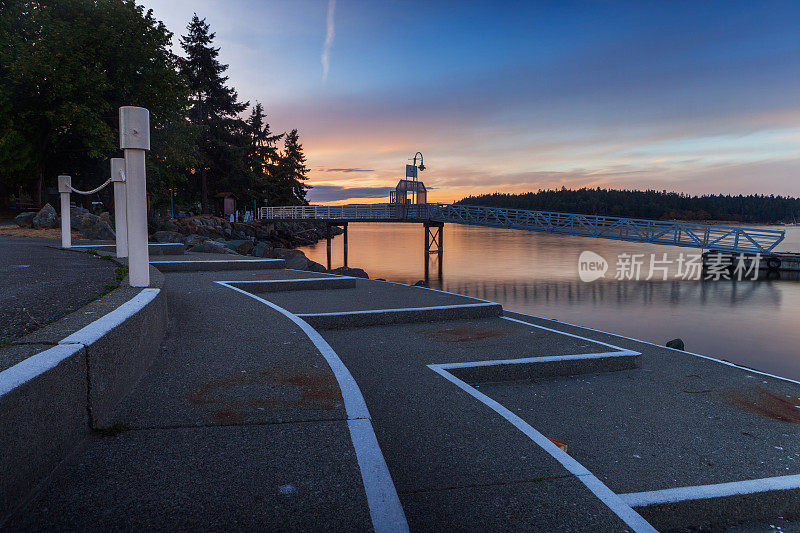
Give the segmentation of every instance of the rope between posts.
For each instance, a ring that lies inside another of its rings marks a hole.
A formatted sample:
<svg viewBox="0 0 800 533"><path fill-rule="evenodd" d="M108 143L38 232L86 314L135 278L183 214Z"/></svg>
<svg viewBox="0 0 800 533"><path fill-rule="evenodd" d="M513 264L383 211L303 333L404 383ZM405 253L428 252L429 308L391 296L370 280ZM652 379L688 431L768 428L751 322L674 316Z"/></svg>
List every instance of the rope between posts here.
<svg viewBox="0 0 800 533"><path fill-rule="evenodd" d="M69 186L70 189L74 192L83 195L89 195L97 192L101 190L106 186L112 181L112 177L109 178L109 179L100 186L92 190L88 191L81 191L74 188L70 185Z"/></svg>

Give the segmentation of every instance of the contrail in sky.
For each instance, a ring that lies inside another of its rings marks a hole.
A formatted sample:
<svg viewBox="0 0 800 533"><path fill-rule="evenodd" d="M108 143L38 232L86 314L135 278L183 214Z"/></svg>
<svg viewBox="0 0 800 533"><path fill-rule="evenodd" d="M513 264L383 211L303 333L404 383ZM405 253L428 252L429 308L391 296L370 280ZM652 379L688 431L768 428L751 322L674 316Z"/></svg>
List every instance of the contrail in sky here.
<svg viewBox="0 0 800 533"><path fill-rule="evenodd" d="M330 59L330 53L335 34L334 15L336 0L329 0L327 16L327 29L325 41L321 57L321 61L323 69L322 80L323 85L325 85L328 76Z"/></svg>

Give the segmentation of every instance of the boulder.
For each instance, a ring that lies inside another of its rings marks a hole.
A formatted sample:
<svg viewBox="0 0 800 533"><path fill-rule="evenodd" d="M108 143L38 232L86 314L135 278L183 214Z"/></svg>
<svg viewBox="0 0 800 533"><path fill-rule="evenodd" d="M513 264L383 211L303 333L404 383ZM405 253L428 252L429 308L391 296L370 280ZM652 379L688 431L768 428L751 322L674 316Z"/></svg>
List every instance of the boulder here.
<svg viewBox="0 0 800 533"><path fill-rule="evenodd" d="M33 228L38 229L55 228L60 226L60 222L58 214L54 208L48 203L35 215L32 222Z"/></svg>
<svg viewBox="0 0 800 533"><path fill-rule="evenodd" d="M301 270L306 270L309 262L308 259L302 251L293 249L277 248L274 251L275 257L286 260L285 268Z"/></svg>
<svg viewBox="0 0 800 533"><path fill-rule="evenodd" d="M255 246L251 254L256 257L273 257L273 251L274 249L271 243L263 241L259 241Z"/></svg>
<svg viewBox="0 0 800 533"><path fill-rule="evenodd" d="M97 224L99 220L98 216L87 212L81 216L79 223L75 226L83 231L88 230L92 228Z"/></svg>
<svg viewBox="0 0 800 533"><path fill-rule="evenodd" d="M685 350L685 346L683 340L679 338L678 338L671 340L666 343L666 347L675 349L683 351Z"/></svg>
<svg viewBox="0 0 800 533"><path fill-rule="evenodd" d="M189 247L200 245L205 242L207 238L200 235L195 234L191 234L185 237L185 244Z"/></svg>
<svg viewBox="0 0 800 533"><path fill-rule="evenodd" d="M252 241L246 240L236 247L235 251L240 254L244 255L248 255L254 250L254 245Z"/></svg>
<svg viewBox="0 0 800 533"><path fill-rule="evenodd" d="M151 239L158 243L183 243L189 240L181 234L177 232L171 231L157 231L152 235Z"/></svg>
<svg viewBox="0 0 800 533"><path fill-rule="evenodd" d="M221 254L225 254L238 255L238 254L223 244L212 240L208 240L194 247L188 251L195 252L214 253Z"/></svg>
<svg viewBox="0 0 800 533"><path fill-rule="evenodd" d="M418 280L414 285L414 286L423 287L427 287L429 286L427 282L423 280Z"/></svg>
<svg viewBox="0 0 800 533"><path fill-rule="evenodd" d="M100 220L90 229L82 233L89 239L96 240L116 240L116 236L114 231L106 220Z"/></svg>
<svg viewBox="0 0 800 533"><path fill-rule="evenodd" d="M107 222L109 226L113 227L113 223L109 212L102 212L99 216L99 221Z"/></svg>
<svg viewBox="0 0 800 533"><path fill-rule="evenodd" d="M18 215L14 219L16 223L19 227L26 228L32 228L34 219L37 215L37 212L26 212Z"/></svg>
<svg viewBox="0 0 800 533"><path fill-rule="evenodd" d="M315 272L323 273L327 272L327 269L322 264L309 260L308 259L308 263L305 269L305 270Z"/></svg>
<svg viewBox="0 0 800 533"><path fill-rule="evenodd" d="M330 273L339 275L369 279L368 275L363 269L346 267L342 266L328 271Z"/></svg>

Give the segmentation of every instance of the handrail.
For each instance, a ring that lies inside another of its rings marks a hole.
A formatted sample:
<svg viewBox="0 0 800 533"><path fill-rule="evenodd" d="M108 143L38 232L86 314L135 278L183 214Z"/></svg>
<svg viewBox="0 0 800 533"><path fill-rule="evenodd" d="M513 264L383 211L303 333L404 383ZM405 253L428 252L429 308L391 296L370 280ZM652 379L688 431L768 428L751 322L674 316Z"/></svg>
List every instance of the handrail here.
<svg viewBox="0 0 800 533"><path fill-rule="evenodd" d="M415 205L391 204L353 204L334 206L311 205L307 206L264 207L259 210L259 219L380 220L424 220L525 230L570 235L708 249L737 253L768 254L785 238L785 232L780 230L751 229L734 226L712 225L673 221L664 221L568 213L462 205L428 203Z"/></svg>

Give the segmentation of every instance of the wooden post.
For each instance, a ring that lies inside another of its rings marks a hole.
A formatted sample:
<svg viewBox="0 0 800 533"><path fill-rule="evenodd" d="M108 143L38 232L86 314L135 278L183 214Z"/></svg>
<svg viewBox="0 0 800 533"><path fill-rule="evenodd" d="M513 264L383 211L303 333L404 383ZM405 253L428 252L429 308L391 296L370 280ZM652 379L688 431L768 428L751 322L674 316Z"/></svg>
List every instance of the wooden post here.
<svg viewBox="0 0 800 533"><path fill-rule="evenodd" d="M344 221L343 226L344 233L343 248L343 262L345 267L348 267L348 223Z"/></svg>
<svg viewBox="0 0 800 533"><path fill-rule="evenodd" d="M129 282L132 287L148 287L150 283L148 239L146 181L145 154L150 148L149 110L138 107L124 106L119 109L120 123L120 148L124 150L125 185L128 250Z"/></svg>
<svg viewBox="0 0 800 533"><path fill-rule="evenodd" d="M332 266L331 249L331 224L327 223L326 239L327 241L327 270L331 270Z"/></svg>
<svg viewBox="0 0 800 533"><path fill-rule="evenodd" d="M442 223L439 227L439 232L438 255L439 262L438 265L438 277L441 282L443 275L443 232L444 224Z"/></svg>
<svg viewBox="0 0 800 533"><path fill-rule="evenodd" d="M429 281L429 259L430 255L429 251L430 247L430 230L428 225L429 224L425 223L423 224L425 236L424 259L424 280L427 284Z"/></svg>

